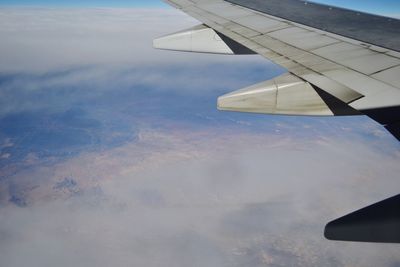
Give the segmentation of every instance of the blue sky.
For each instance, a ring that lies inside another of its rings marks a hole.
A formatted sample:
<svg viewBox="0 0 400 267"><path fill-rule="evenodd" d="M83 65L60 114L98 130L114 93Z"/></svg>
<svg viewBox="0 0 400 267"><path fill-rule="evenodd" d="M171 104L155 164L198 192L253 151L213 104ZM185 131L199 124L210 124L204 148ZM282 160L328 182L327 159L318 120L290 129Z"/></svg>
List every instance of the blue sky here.
<svg viewBox="0 0 400 267"><path fill-rule="evenodd" d="M26 6L57 6L80 7L165 7L166 5L160 0L61 0L57 1L51 0L0 0L0 5L7 6L13 6L17 5ZM315 2L338 6L365 11L373 13L386 14L400 14L400 2L397 0L367 0L359 1L337 0L315 0Z"/></svg>

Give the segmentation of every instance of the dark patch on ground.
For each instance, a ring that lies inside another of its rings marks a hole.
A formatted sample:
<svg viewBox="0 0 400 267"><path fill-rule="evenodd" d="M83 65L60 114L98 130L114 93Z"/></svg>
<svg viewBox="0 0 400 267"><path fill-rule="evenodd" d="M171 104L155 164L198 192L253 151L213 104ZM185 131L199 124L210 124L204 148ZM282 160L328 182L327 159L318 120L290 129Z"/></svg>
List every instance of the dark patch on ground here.
<svg viewBox="0 0 400 267"><path fill-rule="evenodd" d="M13 203L14 204L19 207L26 207L28 203L27 203L26 199L22 196L14 195L12 195L9 200L9 202Z"/></svg>

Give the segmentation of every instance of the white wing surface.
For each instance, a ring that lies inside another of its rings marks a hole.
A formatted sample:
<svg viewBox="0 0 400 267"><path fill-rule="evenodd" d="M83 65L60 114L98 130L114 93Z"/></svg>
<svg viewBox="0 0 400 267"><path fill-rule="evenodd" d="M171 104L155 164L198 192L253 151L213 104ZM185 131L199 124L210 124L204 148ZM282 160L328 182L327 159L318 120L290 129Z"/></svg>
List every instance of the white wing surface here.
<svg viewBox="0 0 400 267"><path fill-rule="evenodd" d="M289 73L271 80L222 96L218 100L218 108L222 110L292 115L309 115L320 116L365 114L382 124L396 137L400 137L400 20L383 17L297 0L228 0L170 0L165 1L203 23L193 28L155 40L153 44L156 48L196 52L222 54L246 54L257 53L287 69Z"/></svg>

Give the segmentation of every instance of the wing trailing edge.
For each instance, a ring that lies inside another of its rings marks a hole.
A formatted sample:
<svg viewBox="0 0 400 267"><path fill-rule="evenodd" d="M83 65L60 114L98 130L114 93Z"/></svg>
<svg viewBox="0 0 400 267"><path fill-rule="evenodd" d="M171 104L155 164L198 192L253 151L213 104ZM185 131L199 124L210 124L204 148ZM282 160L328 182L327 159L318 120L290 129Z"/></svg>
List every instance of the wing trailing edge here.
<svg viewBox="0 0 400 267"><path fill-rule="evenodd" d="M315 4L300 0L269 0L164 0L168 3L204 23L202 31L209 33L207 39L195 29L189 30L190 42L183 47L177 45L176 37L164 39L162 45L156 42L155 46L164 49L209 53L240 54L256 53L287 69L292 74L309 83L334 113L334 115L365 114L378 122L399 139L400 105L400 55L399 20ZM272 114L306 115L307 112L291 113L284 110L281 114L275 110ZM215 46L214 36L220 37L219 45L223 44L222 51ZM310 109L309 115L313 115L315 111ZM255 111L261 107L252 107ZM266 113L272 113L266 107ZM234 108L226 110L241 110ZM220 109L226 109L221 105Z"/></svg>

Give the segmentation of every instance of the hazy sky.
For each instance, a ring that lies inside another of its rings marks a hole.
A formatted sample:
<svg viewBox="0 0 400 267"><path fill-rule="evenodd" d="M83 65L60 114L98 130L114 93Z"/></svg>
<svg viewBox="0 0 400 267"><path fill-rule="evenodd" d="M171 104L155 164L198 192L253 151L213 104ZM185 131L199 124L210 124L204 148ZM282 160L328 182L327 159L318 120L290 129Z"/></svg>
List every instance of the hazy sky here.
<svg viewBox="0 0 400 267"><path fill-rule="evenodd" d="M35 6L58 6L81 7L132 7L165 7L166 5L160 0L62 0L58 1L48 0L0 0L0 5L12 5ZM375 13L392 15L393 14L400 14L400 2L397 0L379 0L381 1L373 0L354 1L342 0L316 0L315 2L338 6L347 8L360 10Z"/></svg>

